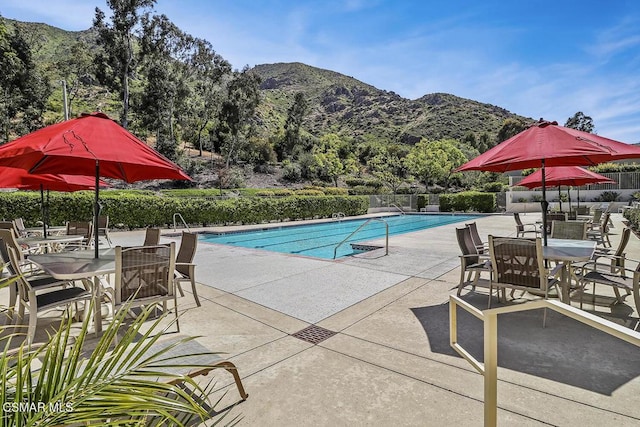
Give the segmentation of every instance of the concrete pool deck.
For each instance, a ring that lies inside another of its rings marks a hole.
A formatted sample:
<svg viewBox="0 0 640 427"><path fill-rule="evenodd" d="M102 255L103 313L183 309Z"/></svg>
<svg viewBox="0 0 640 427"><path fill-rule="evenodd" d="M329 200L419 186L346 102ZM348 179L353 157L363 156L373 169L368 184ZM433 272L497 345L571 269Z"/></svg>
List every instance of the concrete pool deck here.
<svg viewBox="0 0 640 427"><path fill-rule="evenodd" d="M249 398L237 405L239 398L230 375L223 371L215 372L216 389L211 401L223 398L215 407L224 423L240 415L240 426L326 426L359 425L386 426L477 426L483 423L483 377L449 347L448 296L456 291L459 275L459 250L454 231L461 223L390 237L389 255L374 253L333 261L218 245L200 244L196 255L198 291L202 306L197 308L186 286L185 297L179 299L182 334L199 336L198 341L211 350L222 352L237 365ZM555 313L550 313L544 329L539 311L506 315L499 328L498 417L499 425L627 426L640 425L640 349L605 335ZM476 219L481 237L515 235L515 223L510 215L494 215ZM482 325L474 318L460 314L460 341L478 357L482 354ZM638 319L631 296L622 305L595 308L601 316L630 327L636 327ZM318 344L310 344L291 335L313 324L336 333ZM142 244L144 231L110 233L115 244ZM465 292L463 298L480 308L486 307L486 291ZM640 240L632 235L626 253L629 258L640 259ZM620 214L614 214L614 248L622 226ZM170 241L173 230L165 230L161 242ZM523 219L537 219L540 215L528 214Z"/></svg>

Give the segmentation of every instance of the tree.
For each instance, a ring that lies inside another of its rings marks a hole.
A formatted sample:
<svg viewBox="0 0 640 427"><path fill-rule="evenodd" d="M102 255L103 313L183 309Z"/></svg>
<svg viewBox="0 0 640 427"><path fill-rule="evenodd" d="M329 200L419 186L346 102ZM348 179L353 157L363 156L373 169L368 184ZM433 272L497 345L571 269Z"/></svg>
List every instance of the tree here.
<svg viewBox="0 0 640 427"><path fill-rule="evenodd" d="M409 171L411 173L419 179L428 187L433 184L448 186L450 178L454 169L463 164L467 159L460 149L457 147L458 143L454 140L443 140L430 142L423 138L420 142L418 142L407 156L405 160L405 164Z"/></svg>
<svg viewBox="0 0 640 427"><path fill-rule="evenodd" d="M568 118L565 124L565 127L571 128L582 131L592 133L594 129L593 119L589 116L586 116L583 112L579 112L575 113L572 117Z"/></svg>
<svg viewBox="0 0 640 427"><path fill-rule="evenodd" d="M136 58L134 50L134 31L139 24L141 17L140 12L145 13L155 5L156 0L106 0L107 4L112 11L111 24L105 22L105 13L98 8L95 9L94 27L97 31L97 44L102 47L102 51L96 56L97 76L101 83L120 94L123 104L121 123L124 128L128 127L129 106L130 98L130 80L133 79L136 67Z"/></svg>
<svg viewBox="0 0 640 427"><path fill-rule="evenodd" d="M410 150L408 146L403 144L390 144L386 146L381 146L381 151L368 161L367 165L373 175L388 186L392 191L395 194L402 183L406 181L407 175L407 169L403 160L408 154Z"/></svg>
<svg viewBox="0 0 640 427"><path fill-rule="evenodd" d="M214 51L210 43L202 39L195 39L193 51L189 59L189 63L192 73L191 79L193 91L187 102L187 113L182 116L182 121L185 137L192 142L193 146L199 148L199 155L202 156L203 150L203 141L206 130L211 127L215 119L219 115L223 99L224 79L231 76L231 65L223 58ZM213 148L209 145L209 149Z"/></svg>
<svg viewBox="0 0 640 427"><path fill-rule="evenodd" d="M300 144L300 133L302 122L308 110L308 103L303 93L301 92L297 92L294 97L294 101L288 110L287 117L284 126L285 131L283 140L280 146L277 147L276 152L280 161L287 157L293 153L295 147Z"/></svg>
<svg viewBox="0 0 640 427"><path fill-rule="evenodd" d="M503 124L497 135L497 142L498 144L516 135L526 129L527 125L523 121L513 118L509 118L504 120Z"/></svg>
<svg viewBox="0 0 640 427"><path fill-rule="evenodd" d="M88 88L96 82L94 58L91 52L90 46L84 41L78 41L70 46L68 55L62 52L56 57L60 58L51 65L64 81L66 86L68 97L67 106L70 118L74 116L74 101L79 98L82 98L83 92L87 92Z"/></svg>
<svg viewBox="0 0 640 427"><path fill-rule="evenodd" d="M226 159L225 164L228 169L232 158L241 150L241 147L246 141L253 129L252 119L260 102L260 95L259 91L260 79L257 75L250 73L247 66L231 80L227 86L227 99L223 102L219 116L219 137L223 139L220 146L225 155Z"/></svg>
<svg viewBox="0 0 640 427"><path fill-rule="evenodd" d="M150 19L146 16L141 19L143 30L143 36L140 41L141 57L141 68L146 78L142 92L139 97L138 113L144 126L155 131L156 137L156 149L168 158L175 160L177 147L176 132L174 125L175 117L183 110L183 106L191 93L187 81L187 67L186 59L193 40L190 36L186 35L165 16L155 16Z"/></svg>
<svg viewBox="0 0 640 427"><path fill-rule="evenodd" d="M319 139L318 144L313 149L313 154L316 164L316 169L319 176L333 180L334 186L338 186L338 180L340 176L349 173L357 172L357 162L355 156L351 155L343 160L339 155L339 150L342 142L339 136L335 134L326 134Z"/></svg>
<svg viewBox="0 0 640 427"><path fill-rule="evenodd" d="M7 28L4 18L0 17L0 71L0 124L0 142L7 142L14 136L20 136L43 126L42 119L47 100L51 93L51 88L48 81L37 68L32 56L30 47L19 31L12 31Z"/></svg>

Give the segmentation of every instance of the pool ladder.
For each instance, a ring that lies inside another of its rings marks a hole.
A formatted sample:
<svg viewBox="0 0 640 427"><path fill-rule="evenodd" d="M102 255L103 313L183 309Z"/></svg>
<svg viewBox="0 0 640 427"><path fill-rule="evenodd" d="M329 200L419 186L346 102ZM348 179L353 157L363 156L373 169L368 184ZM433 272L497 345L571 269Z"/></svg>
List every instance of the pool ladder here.
<svg viewBox="0 0 640 427"><path fill-rule="evenodd" d="M375 221L384 223L385 227L385 236L386 234L385 243L385 255L388 255L389 226L385 220L378 218L371 218L362 224L355 230L351 233L344 239L334 248L334 252L333 259L336 259L337 253L338 248L341 246L357 233L364 227L371 222Z"/></svg>
<svg viewBox="0 0 640 427"><path fill-rule="evenodd" d="M393 203L389 205L392 206L399 210L401 213L401 215L405 215L406 212L400 207L395 204L394 205Z"/></svg>
<svg viewBox="0 0 640 427"><path fill-rule="evenodd" d="M173 218L173 225L174 231L175 231L177 227L177 223L176 218L179 218L184 226L187 230L189 232L191 232L186 222L180 213L174 213Z"/></svg>

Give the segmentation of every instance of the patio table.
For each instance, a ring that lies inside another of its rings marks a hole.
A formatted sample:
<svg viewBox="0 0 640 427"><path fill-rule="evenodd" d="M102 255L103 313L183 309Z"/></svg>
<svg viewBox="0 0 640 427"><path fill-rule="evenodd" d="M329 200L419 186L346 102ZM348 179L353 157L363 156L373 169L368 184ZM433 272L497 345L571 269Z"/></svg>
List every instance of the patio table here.
<svg viewBox="0 0 640 427"><path fill-rule="evenodd" d="M66 244L79 242L83 240L84 236L76 235L66 236L68 235L63 235L59 236L50 236L46 237L38 236L34 236L18 238L17 241L20 245L26 245L30 247L30 248L35 247L40 248L44 246L46 249L50 248L53 250L58 246L64 247Z"/></svg>
<svg viewBox="0 0 640 427"><path fill-rule="evenodd" d="M65 226L47 226L47 234L50 236L56 236L65 234L67 227ZM30 227L25 229L28 234L38 236L42 236L43 232L43 227Z"/></svg>
<svg viewBox="0 0 640 427"><path fill-rule="evenodd" d="M573 272L572 263L584 261L589 261L592 257L596 248L596 242L591 240L554 239L549 237L547 246L543 246L543 257L547 260L561 262L565 264L561 274L561 281L562 291L561 300L569 305L570 302L570 283Z"/></svg>
<svg viewBox="0 0 640 427"><path fill-rule="evenodd" d="M99 258L95 258L95 254L93 250L83 250L68 252L62 252L47 254L38 254L29 256L29 260L35 264L48 274L57 279L62 280L81 280L91 284L94 303L94 314L95 330L96 334L102 331L102 319L101 310L102 290L100 280L100 276L113 273L115 272L115 248L103 249L99 251Z"/></svg>

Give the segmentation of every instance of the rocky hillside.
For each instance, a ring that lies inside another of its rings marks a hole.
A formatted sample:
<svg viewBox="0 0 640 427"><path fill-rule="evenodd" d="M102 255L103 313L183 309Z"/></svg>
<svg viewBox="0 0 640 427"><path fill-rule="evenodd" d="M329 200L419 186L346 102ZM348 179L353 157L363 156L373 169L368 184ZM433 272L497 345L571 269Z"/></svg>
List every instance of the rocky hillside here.
<svg viewBox="0 0 640 427"><path fill-rule="evenodd" d="M343 74L298 63L259 64L252 70L264 80L261 87L264 94L264 102L260 110L261 122L266 129L274 131L282 127L287 115L287 111L297 92L303 92L310 106L304 128L315 136L328 132L340 132L357 138L369 135L395 142L415 143L423 137L432 140L447 138L462 139L469 131L478 136L487 131L494 138L505 119L511 117L524 118L499 107L443 93L429 94L415 100L406 99L393 92L379 89Z"/></svg>

